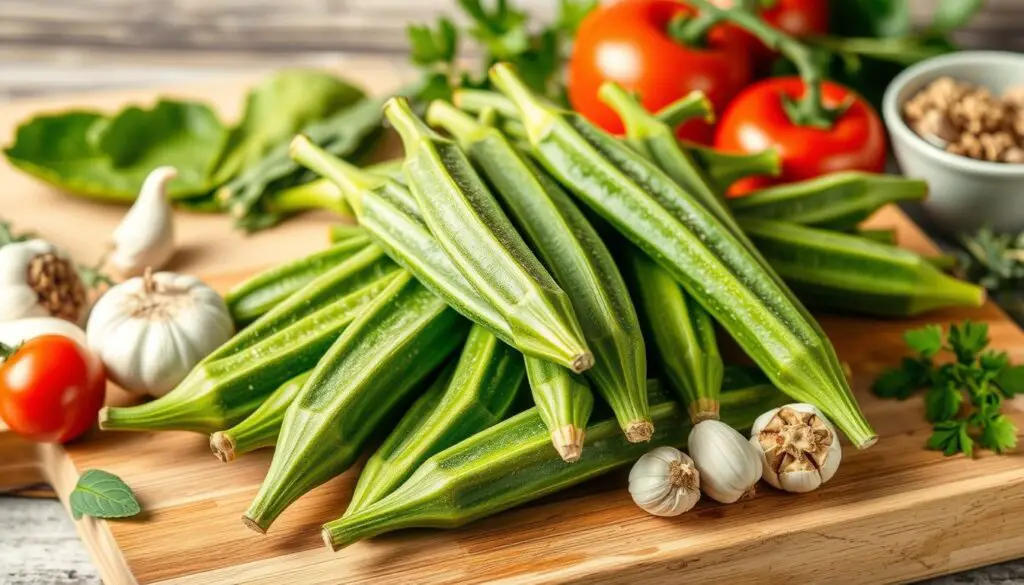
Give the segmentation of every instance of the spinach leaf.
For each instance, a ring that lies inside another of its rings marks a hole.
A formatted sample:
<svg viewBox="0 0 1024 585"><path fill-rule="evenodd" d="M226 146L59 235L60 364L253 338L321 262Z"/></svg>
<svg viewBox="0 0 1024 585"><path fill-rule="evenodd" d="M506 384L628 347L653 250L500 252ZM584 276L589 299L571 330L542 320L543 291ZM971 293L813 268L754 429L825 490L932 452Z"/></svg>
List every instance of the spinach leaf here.
<svg viewBox="0 0 1024 585"><path fill-rule="evenodd" d="M73 111L37 116L17 128L14 142L3 151L11 164L25 172L68 191L91 198L128 203L134 200L147 174L156 166L169 165L178 168L179 176L167 186L171 198L193 197L210 191L213 186L208 178L211 164L226 137L226 130L209 107L199 102L161 100L151 108L130 107L111 117L92 111Z"/></svg>

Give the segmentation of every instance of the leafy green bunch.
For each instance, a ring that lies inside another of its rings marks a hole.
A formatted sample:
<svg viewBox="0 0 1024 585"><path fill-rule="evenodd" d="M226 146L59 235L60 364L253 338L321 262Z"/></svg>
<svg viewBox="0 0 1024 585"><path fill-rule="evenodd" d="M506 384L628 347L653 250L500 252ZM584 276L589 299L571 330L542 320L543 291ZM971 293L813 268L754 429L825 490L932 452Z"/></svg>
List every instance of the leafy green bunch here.
<svg viewBox="0 0 1024 585"><path fill-rule="evenodd" d="M470 25L461 29L447 17L440 18L435 25L409 25L408 32L411 48L411 61L424 70L424 80L419 98L425 101L450 97L453 90L459 87L474 88L490 88L486 68L499 61L514 63L526 83L533 89L561 103L565 103L565 85L563 70L572 39L582 20L597 4L597 0L560 0L556 21L549 26L532 29L526 12L515 7L505 0L490 2L483 0L458 0L457 5ZM460 41L466 36L479 45L483 52L480 69L464 70L460 63Z"/></svg>
<svg viewBox="0 0 1024 585"><path fill-rule="evenodd" d="M925 388L926 417L934 426L927 448L943 451L948 456L961 452L972 457L975 443L999 453L1015 448L1017 441L1017 428L1001 410L1003 400L1024 392L1024 365L1011 366L1007 353L985 348L989 345L988 324L966 321L960 325L953 324L944 343L942 327L934 324L904 333L905 342L917 355L905 358L901 366L883 373L875 382L873 390L879 397L903 400ZM937 363L936 358L944 351L952 354L955 359L947 363Z"/></svg>

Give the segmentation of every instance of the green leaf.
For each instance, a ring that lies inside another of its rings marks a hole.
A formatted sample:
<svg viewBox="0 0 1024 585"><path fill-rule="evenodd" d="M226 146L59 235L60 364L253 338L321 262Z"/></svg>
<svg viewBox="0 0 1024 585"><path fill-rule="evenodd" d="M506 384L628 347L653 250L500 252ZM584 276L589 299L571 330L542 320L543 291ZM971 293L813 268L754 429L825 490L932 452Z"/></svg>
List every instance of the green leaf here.
<svg viewBox="0 0 1024 585"><path fill-rule="evenodd" d="M10 222L0 220L0 247L8 244L27 241L36 237L32 232L15 233L12 228Z"/></svg>
<svg viewBox="0 0 1024 585"><path fill-rule="evenodd" d="M574 36L583 20L598 6L598 0L561 0L559 4L559 10L555 25L558 31L569 36Z"/></svg>
<svg viewBox="0 0 1024 585"><path fill-rule="evenodd" d="M907 0L830 0L830 31L841 36L858 37L892 37L905 35L909 32L911 21L909 8Z"/></svg>
<svg viewBox="0 0 1024 585"><path fill-rule="evenodd" d="M963 401L963 395L957 387L948 386L930 387L925 395L926 417L929 422L939 422L951 420L958 414Z"/></svg>
<svg viewBox="0 0 1024 585"><path fill-rule="evenodd" d="M983 0L940 0L934 10L930 31L936 34L947 34L968 23L971 19L983 5Z"/></svg>
<svg viewBox="0 0 1024 585"><path fill-rule="evenodd" d="M256 87L248 94L242 119L231 131L214 165L212 175L216 184L223 184L247 168L258 164L268 151L291 139L301 128L314 121L322 119L364 98L363 92L354 86L330 74L320 71L296 69L277 72Z"/></svg>
<svg viewBox="0 0 1024 585"><path fill-rule="evenodd" d="M458 31L453 23L446 18L440 18L435 29L425 25L411 25L406 28L410 44L410 58L416 64L426 66L438 64L448 65L452 63L457 53L458 45Z"/></svg>
<svg viewBox="0 0 1024 585"><path fill-rule="evenodd" d="M157 166L170 165L178 169L178 177L168 184L168 194L175 199L202 195L213 188L208 173L226 135L226 130L210 108L202 103L161 100L150 109L130 107L109 118L97 112L77 111L40 115L25 122L17 129L14 142L4 152L12 165L46 182L76 194L91 198L128 203L134 201L148 173Z"/></svg>
<svg viewBox="0 0 1024 585"><path fill-rule="evenodd" d="M969 435L967 422L963 421L947 421L936 424L933 428L933 433L926 445L928 449L943 451L945 456L951 456L961 452L969 457L973 457L973 441Z"/></svg>
<svg viewBox="0 0 1024 585"><path fill-rule="evenodd" d="M1003 453L1016 447L1017 443L1017 427L1004 415L1001 414L989 419L982 424L982 431L978 441L982 446L998 453Z"/></svg>
<svg viewBox="0 0 1024 585"><path fill-rule="evenodd" d="M959 326L955 324L951 325L948 337L950 348L957 357L958 362L965 364L972 364L977 356L988 344L988 325L984 323L978 323L966 320Z"/></svg>
<svg viewBox="0 0 1024 585"><path fill-rule="evenodd" d="M878 377L872 387L873 392L881 398L892 398L902 400L907 399L928 382L928 368L915 360L905 357L902 367L889 370Z"/></svg>
<svg viewBox="0 0 1024 585"><path fill-rule="evenodd" d="M90 469L83 473L69 497L69 502L73 516L77 520L84 516L89 516L97 518L122 518L134 516L141 512L141 508L132 491L118 476L102 470Z"/></svg>
<svg viewBox="0 0 1024 585"><path fill-rule="evenodd" d="M920 329L910 330L904 333L904 338L908 346L916 352L926 358L931 358L938 354L941 350L943 346L942 333L942 328L934 324L930 324Z"/></svg>
<svg viewBox="0 0 1024 585"><path fill-rule="evenodd" d="M987 379L995 379L1009 364L1009 357L1006 352L989 350L982 353L978 359L978 365Z"/></svg>
<svg viewBox="0 0 1024 585"><path fill-rule="evenodd" d="M1006 396L1010 396L1024 394L1024 365L1018 365L1006 368L996 377L995 382Z"/></svg>

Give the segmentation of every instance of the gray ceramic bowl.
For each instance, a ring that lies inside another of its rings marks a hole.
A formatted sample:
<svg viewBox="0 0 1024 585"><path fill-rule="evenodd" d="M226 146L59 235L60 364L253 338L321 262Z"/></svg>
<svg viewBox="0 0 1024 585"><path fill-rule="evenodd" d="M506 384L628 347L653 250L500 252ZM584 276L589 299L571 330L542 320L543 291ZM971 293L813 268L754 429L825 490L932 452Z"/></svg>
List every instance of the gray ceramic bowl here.
<svg viewBox="0 0 1024 585"><path fill-rule="evenodd" d="M1024 229L1024 164L999 163L982 161L948 153L928 143L913 132L903 120L901 113L903 103L926 85L937 78L947 76L989 88L997 95L1012 86L1024 84L1024 54L992 51L966 51L936 57L911 66L896 77L887 89L883 101L883 116L889 131L896 158L904 174L928 180L930 193L923 205L940 229L951 232L970 231L987 224L1001 231L1015 232Z"/></svg>

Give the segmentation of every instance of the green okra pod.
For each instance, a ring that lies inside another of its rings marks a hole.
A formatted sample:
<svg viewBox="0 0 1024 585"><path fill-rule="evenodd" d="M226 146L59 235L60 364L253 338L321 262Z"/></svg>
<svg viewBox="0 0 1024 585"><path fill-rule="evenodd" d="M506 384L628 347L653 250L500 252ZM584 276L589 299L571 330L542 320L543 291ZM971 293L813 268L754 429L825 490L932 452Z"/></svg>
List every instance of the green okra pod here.
<svg viewBox="0 0 1024 585"><path fill-rule="evenodd" d="M109 430L178 430L198 432L207 434L234 426L252 414L279 386L299 373L313 368L340 335L395 277L393 272L367 284L292 325L268 335L250 347L221 359L200 364L181 383L165 396L136 406L104 409L100 414L100 427Z"/></svg>
<svg viewBox="0 0 1024 585"><path fill-rule="evenodd" d="M262 272L233 287L225 296L225 301L238 329L252 322L332 268L361 251L372 243L364 231L362 235L349 238L344 242L294 261L285 263Z"/></svg>
<svg viewBox="0 0 1024 585"><path fill-rule="evenodd" d="M549 432L550 441L563 461L572 463L579 460L582 454L586 427L594 407L594 398L586 379L554 363L536 358L526 358L526 370L533 400L539 415Z"/></svg>
<svg viewBox="0 0 1024 585"><path fill-rule="evenodd" d="M627 437L633 441L645 441L652 431L647 413L646 394L647 367L644 341L637 316L624 281L607 247L568 194L548 175L518 149L498 129L481 124L445 102L435 101L428 110L427 120L446 129L460 144L501 201L516 227L567 294L581 325L586 343L594 354L595 366L585 374L613 409Z"/></svg>
<svg viewBox="0 0 1024 585"><path fill-rule="evenodd" d="M550 449L547 429L537 410L530 409L469 438L431 457L399 488L390 495L362 511L325 524L322 535L328 547L335 550L383 533L413 527L454 528L542 497L629 464L653 447L664 445L684 447L690 429L684 409L661 393L654 391L650 395L651 413L656 429L649 444L627 442L614 419L591 424L586 431L590 448L587 456L574 463L566 463ZM723 421L738 428L749 428L756 416L781 403L783 397L771 386L762 384L723 392Z"/></svg>
<svg viewBox="0 0 1024 585"><path fill-rule="evenodd" d="M635 298L648 325L647 331L657 351L663 369L671 386L687 408L690 418L694 423L709 419L719 419L721 390L724 365L716 341L713 322L708 314L690 295L686 294L668 272L638 249L632 248L628 260L633 272Z"/></svg>
<svg viewBox="0 0 1024 585"><path fill-rule="evenodd" d="M243 523L263 533L284 510L305 493L348 469L363 450L369 437L415 387L462 343L469 329L467 322L407 273L397 275L335 342L319 362L301 392L286 412L270 469L256 497L243 517Z"/></svg>
<svg viewBox="0 0 1024 585"><path fill-rule="evenodd" d="M214 455L223 462L231 462L238 456L260 448L273 446L276 442L285 412L310 376L311 371L306 371L281 385L250 415L238 424L226 430L213 433L210 439L210 448Z"/></svg>
<svg viewBox="0 0 1024 585"><path fill-rule="evenodd" d="M686 290L720 323L781 390L800 401L814 403L828 415L860 449L873 445L877 438L857 404L828 338L786 287L714 215L654 165L622 143L575 114L548 106L534 96L508 65L499 64L491 69L492 80L520 109L536 158L579 198L668 271Z"/></svg>
<svg viewBox="0 0 1024 585"><path fill-rule="evenodd" d="M589 369L594 362L569 299L515 230L495 199L458 146L430 130L412 111L405 99L393 98L385 106L385 116L397 130L406 150L405 172L423 218L440 245L467 279L504 317L511 329L516 346L525 353L563 364L578 373Z"/></svg>
<svg viewBox="0 0 1024 585"><path fill-rule="evenodd" d="M878 243L890 245L894 246L898 245L898 236L895 229L855 229L852 233L857 236Z"/></svg>
<svg viewBox="0 0 1024 585"><path fill-rule="evenodd" d="M437 381L409 410L363 468L345 515L351 515L371 505L396 489L429 457L503 420L511 407L524 380L523 356L480 326L471 329L456 365L440 376Z"/></svg>
<svg viewBox="0 0 1024 585"><path fill-rule="evenodd" d="M782 222L758 219L741 219L741 225L776 270L802 298L813 304L882 316L912 316L934 309L953 306L981 306L985 298L984 289L946 275L918 254L896 247L871 241L857 236Z"/></svg>
<svg viewBox="0 0 1024 585"><path fill-rule="evenodd" d="M926 181L892 175L848 171L835 173L804 181L769 187L729 200L729 207L738 218L775 220L840 231L852 230L885 205L902 201L918 201L927 197L928 187Z"/></svg>
<svg viewBox="0 0 1024 585"><path fill-rule="evenodd" d="M750 177L776 177L780 175L782 170L782 164L781 157L775 149L771 148L755 153L733 153L721 151L701 145L692 143L685 143L681 146L693 156L707 174L717 192L724 194L728 192L729 188L739 180Z"/></svg>
<svg viewBox="0 0 1024 585"><path fill-rule="evenodd" d="M332 244L336 244L361 237L368 237L367 231L358 224L338 223L329 227L329 239Z"/></svg>

